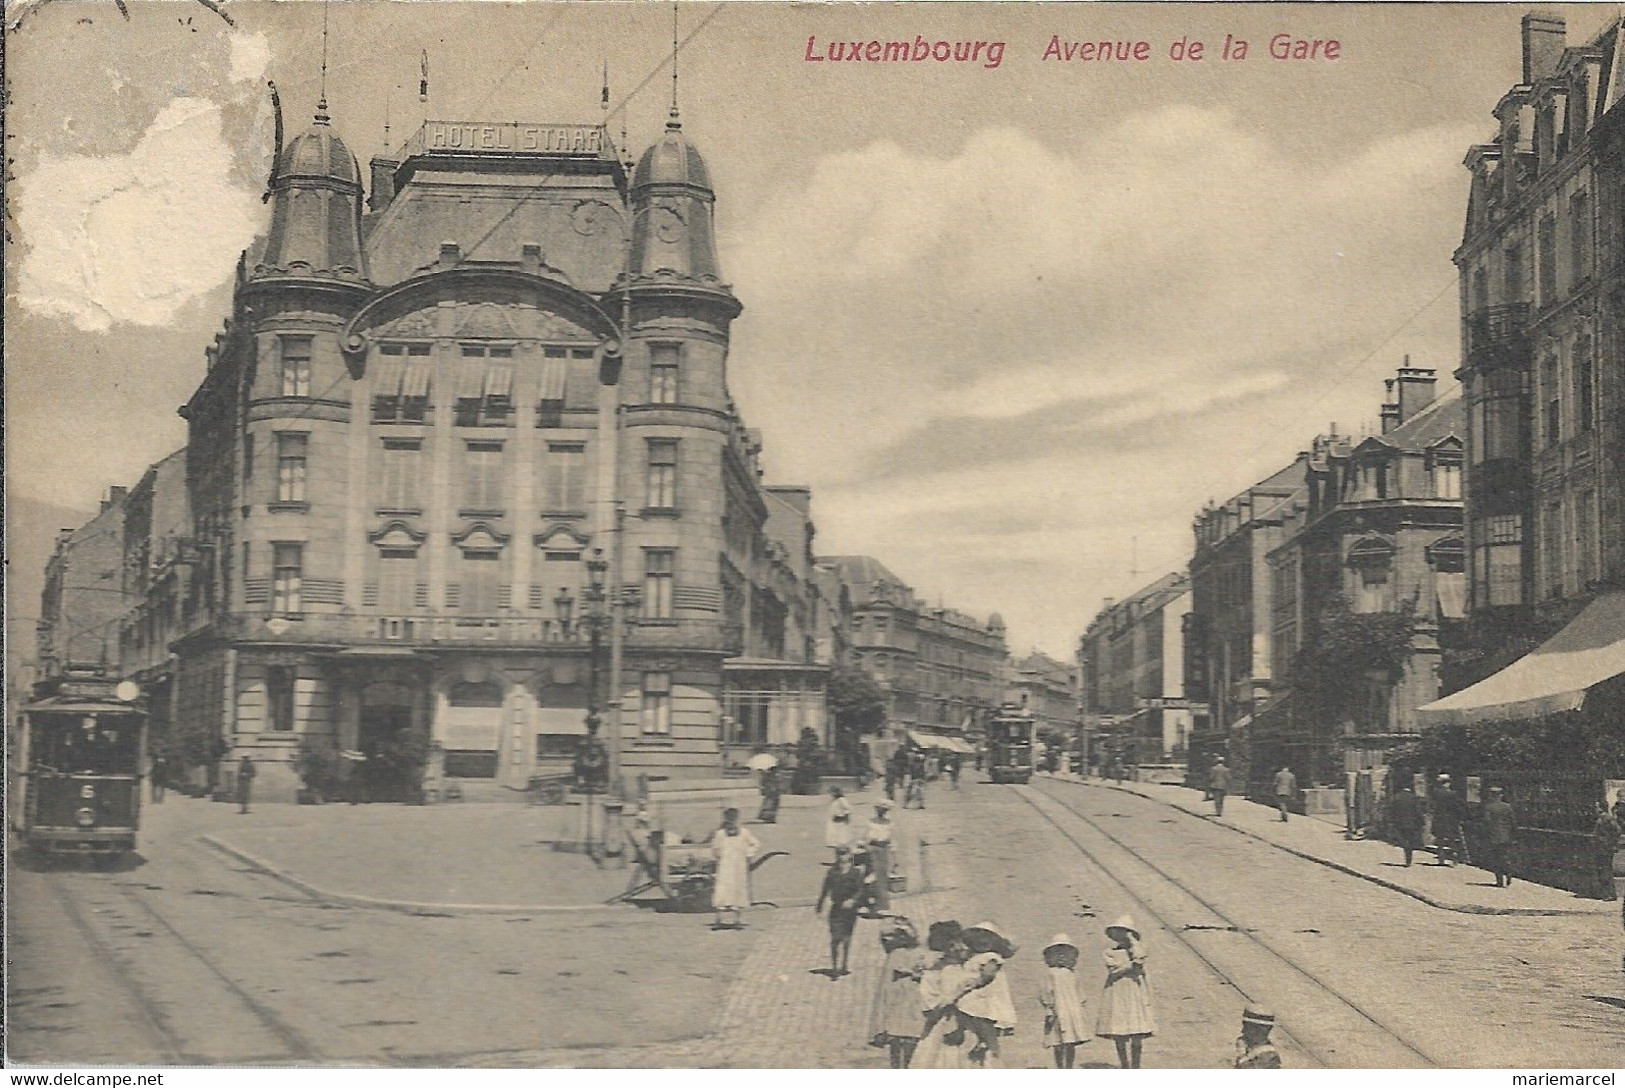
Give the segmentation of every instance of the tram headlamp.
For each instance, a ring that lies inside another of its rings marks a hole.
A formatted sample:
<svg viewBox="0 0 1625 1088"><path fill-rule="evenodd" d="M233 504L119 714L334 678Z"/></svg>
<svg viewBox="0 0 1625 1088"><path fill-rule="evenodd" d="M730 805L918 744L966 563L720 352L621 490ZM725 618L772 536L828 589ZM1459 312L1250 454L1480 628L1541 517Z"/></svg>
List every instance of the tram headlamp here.
<svg viewBox="0 0 1625 1088"><path fill-rule="evenodd" d="M94 810L88 807L82 807L76 811L76 819L79 826L88 828L94 825L96 818Z"/></svg>
<svg viewBox="0 0 1625 1088"><path fill-rule="evenodd" d="M93 799L95 795L94 786L87 784L81 786L80 794L81 798L87 800Z"/></svg>

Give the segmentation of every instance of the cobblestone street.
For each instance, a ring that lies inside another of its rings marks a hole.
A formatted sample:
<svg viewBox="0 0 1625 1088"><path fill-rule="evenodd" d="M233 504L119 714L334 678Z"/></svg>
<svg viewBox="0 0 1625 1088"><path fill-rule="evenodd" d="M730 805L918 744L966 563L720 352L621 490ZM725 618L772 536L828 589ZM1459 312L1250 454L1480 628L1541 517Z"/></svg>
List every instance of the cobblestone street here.
<svg viewBox="0 0 1625 1088"><path fill-rule="evenodd" d="M316 901L203 845L197 836L232 810L181 800L155 812L142 866L120 873L14 870L12 1055L22 1061L291 1062L524 1066L884 1067L885 1055L867 1045L867 1021L881 961L876 922L859 922L848 978L828 980L826 922L804 903L754 910L744 933L712 933L705 915L663 915L627 908L523 916L368 910ZM1079 987L1093 1006L1099 991L1103 924L1125 911L1136 915L1150 948L1160 1032L1146 1045L1146 1067L1211 1069L1228 1063L1241 1007L1255 999L1281 1011L1280 1045L1290 1066L1552 1066L1609 1066L1625 1046L1625 990L1618 972L1618 917L1603 912L1553 918L1471 915L1441 909L1131 793L1042 777L1026 788L967 783L960 793L935 788L925 811L904 814L905 838L919 837L930 889L921 893L918 871L897 907L923 927L939 918L998 921L1022 947L1009 968L1022 1022L1005 1049L1007 1065L1040 1068L1039 949L1053 932L1067 931L1083 949ZM1109 1042L1097 1039L1081 1050L1080 1065L1116 1065Z"/></svg>

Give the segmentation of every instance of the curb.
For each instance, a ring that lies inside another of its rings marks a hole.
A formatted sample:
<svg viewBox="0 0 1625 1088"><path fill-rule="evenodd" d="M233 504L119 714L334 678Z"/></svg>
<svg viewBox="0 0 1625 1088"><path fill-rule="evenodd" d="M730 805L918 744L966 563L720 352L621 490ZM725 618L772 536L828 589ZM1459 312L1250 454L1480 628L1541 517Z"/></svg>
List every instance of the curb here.
<svg viewBox="0 0 1625 1088"><path fill-rule="evenodd" d="M1434 908L1459 913L1479 915L1537 917L1588 917L1604 911L1567 908L1505 907L1446 901L1399 883L1279 842L1229 822L1222 822L1173 801L1168 801L1118 785L1085 781L1079 784L1130 794L1170 807L1191 817L1229 830L1298 857L1408 896Z"/></svg>
<svg viewBox="0 0 1625 1088"><path fill-rule="evenodd" d="M321 887L293 875L250 853L207 834L199 835L199 841L221 853L251 867L258 872L290 887L316 901L335 905L387 911L424 916L457 916L579 914L594 912L620 912L635 905L623 903L513 905L441 903L388 899L335 891ZM892 895L893 900L913 898L933 891L926 863L926 840L919 838L917 852L921 887ZM776 909L815 905L816 898L800 898L773 902Z"/></svg>

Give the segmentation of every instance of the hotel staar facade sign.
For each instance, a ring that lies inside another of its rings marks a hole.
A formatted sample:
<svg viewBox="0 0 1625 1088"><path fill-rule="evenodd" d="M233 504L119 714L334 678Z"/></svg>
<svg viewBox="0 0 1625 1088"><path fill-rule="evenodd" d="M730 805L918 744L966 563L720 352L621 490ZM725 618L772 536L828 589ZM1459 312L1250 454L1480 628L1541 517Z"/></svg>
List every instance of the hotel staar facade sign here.
<svg viewBox="0 0 1625 1088"><path fill-rule="evenodd" d="M558 125L533 123L469 122L427 121L415 141L419 146L413 150L428 152L486 152L559 155L599 156L606 151L608 145L602 127L587 125Z"/></svg>

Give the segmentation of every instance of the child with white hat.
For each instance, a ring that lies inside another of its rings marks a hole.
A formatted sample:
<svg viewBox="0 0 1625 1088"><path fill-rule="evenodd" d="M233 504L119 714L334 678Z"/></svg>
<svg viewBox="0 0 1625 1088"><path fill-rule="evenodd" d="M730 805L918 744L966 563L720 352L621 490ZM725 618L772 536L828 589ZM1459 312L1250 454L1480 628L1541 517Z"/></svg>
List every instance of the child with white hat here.
<svg viewBox="0 0 1625 1088"><path fill-rule="evenodd" d="M1085 1004L1078 991L1075 971L1080 955L1079 949L1065 933L1054 935L1042 952L1047 971L1041 976L1039 999L1045 1010L1044 1045L1052 1049L1056 1068L1069 1069L1074 1067L1076 1047L1092 1037L1085 1018Z"/></svg>
<svg viewBox="0 0 1625 1088"><path fill-rule="evenodd" d="M1114 943L1104 954L1107 976L1097 1016L1095 1034L1114 1040L1121 1068L1140 1068L1143 1039L1156 1032L1150 987L1146 971L1147 954L1138 931L1131 917L1125 914L1105 928L1106 935Z"/></svg>

